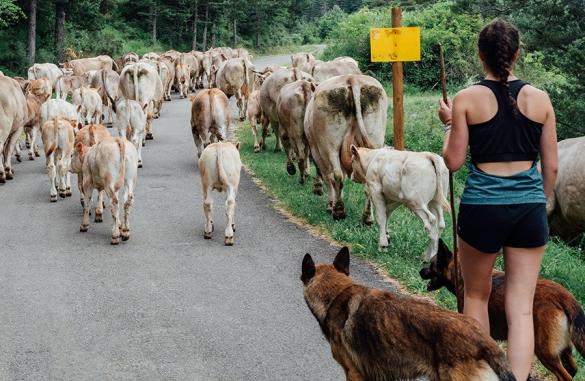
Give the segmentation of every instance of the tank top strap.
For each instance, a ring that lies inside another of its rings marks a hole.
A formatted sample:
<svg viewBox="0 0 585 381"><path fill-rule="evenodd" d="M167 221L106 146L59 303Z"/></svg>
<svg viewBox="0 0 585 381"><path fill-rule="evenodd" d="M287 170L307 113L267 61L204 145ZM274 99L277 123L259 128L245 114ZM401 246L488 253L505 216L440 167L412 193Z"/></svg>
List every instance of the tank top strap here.
<svg viewBox="0 0 585 381"><path fill-rule="evenodd" d="M496 98L498 105L498 114L504 111L506 107L507 103L507 96L504 92L501 86L498 82L494 81L487 80L483 79L475 85L479 85L487 87L490 89Z"/></svg>
<svg viewBox="0 0 585 381"><path fill-rule="evenodd" d="M513 98L517 100L519 93L521 90L525 85L529 85L529 83L521 80L517 80L509 82L510 90L510 94L511 94Z"/></svg>

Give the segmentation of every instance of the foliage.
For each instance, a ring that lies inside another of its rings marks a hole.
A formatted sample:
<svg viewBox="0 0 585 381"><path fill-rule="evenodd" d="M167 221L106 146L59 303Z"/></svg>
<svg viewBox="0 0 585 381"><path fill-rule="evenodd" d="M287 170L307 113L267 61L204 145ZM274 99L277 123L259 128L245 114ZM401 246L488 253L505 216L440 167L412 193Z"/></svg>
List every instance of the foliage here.
<svg viewBox="0 0 585 381"><path fill-rule="evenodd" d="M24 16L21 10L15 2L15 0L0 0L0 28L4 28L13 23L17 21L20 17Z"/></svg>

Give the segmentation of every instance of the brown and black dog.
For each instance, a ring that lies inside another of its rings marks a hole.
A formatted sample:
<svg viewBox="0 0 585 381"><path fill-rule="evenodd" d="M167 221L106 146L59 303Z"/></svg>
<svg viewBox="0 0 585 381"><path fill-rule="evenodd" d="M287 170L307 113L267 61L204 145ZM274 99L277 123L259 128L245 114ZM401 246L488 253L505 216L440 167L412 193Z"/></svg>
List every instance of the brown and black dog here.
<svg viewBox="0 0 585 381"><path fill-rule="evenodd" d="M585 356L585 313L573 295L560 285L552 281L540 278L538 281L534 299L534 305L535 353L540 362L561 381L571 381L577 372L577 366L572 354L573 343L581 354ZM455 295L454 277L455 273L453 254L441 239L437 255L433 257L429 265L421 270L420 274L423 279L428 280L427 291L433 291L445 287ZM504 301L504 282L505 274L500 271L494 271L492 277L492 290L488 306L489 312L491 336L497 340L507 340L507 325ZM459 287L463 295L463 285L461 280Z"/></svg>
<svg viewBox="0 0 585 381"><path fill-rule="evenodd" d="M453 312L444 310L425 301L405 295L391 293L384 290L368 288L354 282L349 276L349 250L345 247L340 250L332 264L315 264L308 253L303 258L301 279L304 285L304 296L309 308L317 320L325 337L329 341L334 359L343 367L348 381L390 381L426 377L431 381L462 381L515 380L504 354L493 340L482 333L473 320Z"/></svg>

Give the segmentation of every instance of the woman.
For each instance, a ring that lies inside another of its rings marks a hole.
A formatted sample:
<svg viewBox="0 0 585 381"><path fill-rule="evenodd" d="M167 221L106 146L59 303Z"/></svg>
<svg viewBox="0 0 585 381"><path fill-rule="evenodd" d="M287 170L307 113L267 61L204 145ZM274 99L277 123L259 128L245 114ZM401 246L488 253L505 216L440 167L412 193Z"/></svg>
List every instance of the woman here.
<svg viewBox="0 0 585 381"><path fill-rule="evenodd" d="M519 55L519 32L512 24L496 18L479 33L478 50L486 75L484 80L459 92L451 103L440 102L439 116L445 127L444 159L450 171L456 171L464 165L468 145L472 156L468 176L459 211L458 238L461 268L464 282L464 314L476 319L484 330L489 334L488 302L491 290L491 275L497 253L503 248L506 275L505 282L505 302L508 325L508 360L517 379L524 380L528 378L534 351L534 336L532 311L535 288L548 236L546 198L552 194L557 175L557 144L555 114L547 94L516 78L513 73L514 65ZM542 176L535 165L540 153Z"/></svg>

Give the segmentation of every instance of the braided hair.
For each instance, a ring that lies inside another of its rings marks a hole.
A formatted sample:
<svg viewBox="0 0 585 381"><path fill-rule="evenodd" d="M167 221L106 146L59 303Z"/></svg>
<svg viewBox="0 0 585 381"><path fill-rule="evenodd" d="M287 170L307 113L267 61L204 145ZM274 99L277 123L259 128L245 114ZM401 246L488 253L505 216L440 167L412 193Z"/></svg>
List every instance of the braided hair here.
<svg viewBox="0 0 585 381"><path fill-rule="evenodd" d="M508 81L508 77L514 62L515 56L520 44L518 29L510 23L499 18L496 18L482 29L479 36L478 45L479 50L482 54L484 61L488 67L500 82L500 86L507 92L509 104L515 116L518 114L518 108L516 100L511 95Z"/></svg>

